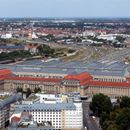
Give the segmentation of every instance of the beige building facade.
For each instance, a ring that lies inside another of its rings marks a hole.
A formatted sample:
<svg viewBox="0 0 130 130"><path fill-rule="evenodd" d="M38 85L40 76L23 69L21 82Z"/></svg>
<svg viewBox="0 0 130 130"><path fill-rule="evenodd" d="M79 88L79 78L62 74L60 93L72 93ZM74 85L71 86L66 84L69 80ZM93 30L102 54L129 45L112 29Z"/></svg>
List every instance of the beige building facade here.
<svg viewBox="0 0 130 130"><path fill-rule="evenodd" d="M55 78L49 77L51 78L32 77L27 77L9 76L7 77L2 80L1 81L1 90L12 92L12 91L16 91L17 88L22 88L24 92L25 91L29 88L33 91L32 92L36 89L34 88L40 88L43 93L65 93L78 92L83 96L91 96L98 93L102 93L111 97L124 96L130 96L130 78L128 77L113 77L108 76L100 77L102 76L97 77L93 77L87 73L85 71L84 73L72 75L68 75L63 78Z"/></svg>

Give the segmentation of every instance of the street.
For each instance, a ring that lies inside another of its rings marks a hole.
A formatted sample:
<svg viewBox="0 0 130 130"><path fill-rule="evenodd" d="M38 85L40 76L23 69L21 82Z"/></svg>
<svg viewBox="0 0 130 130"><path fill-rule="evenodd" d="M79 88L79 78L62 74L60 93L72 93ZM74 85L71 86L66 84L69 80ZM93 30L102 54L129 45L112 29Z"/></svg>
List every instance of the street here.
<svg viewBox="0 0 130 130"><path fill-rule="evenodd" d="M98 121L95 117L95 119L91 117L93 116L89 116L89 102L83 101L83 124L85 128L86 126L88 130L101 130L99 127Z"/></svg>

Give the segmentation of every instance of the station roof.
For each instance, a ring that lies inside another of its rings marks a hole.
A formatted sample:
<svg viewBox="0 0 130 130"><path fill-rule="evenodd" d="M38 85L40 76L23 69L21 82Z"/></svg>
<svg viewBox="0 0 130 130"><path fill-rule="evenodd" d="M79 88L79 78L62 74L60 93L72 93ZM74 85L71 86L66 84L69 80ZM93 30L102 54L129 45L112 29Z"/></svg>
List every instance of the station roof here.
<svg viewBox="0 0 130 130"><path fill-rule="evenodd" d="M113 76L119 76L121 77L128 76L130 71L130 65L126 65L125 63L120 61L116 61L110 62L102 63L98 61L95 61L89 64L81 61L73 61L69 62L57 61L52 61L45 63L41 62L41 60L34 60L32 61L26 61L25 63L21 63L16 65L2 65L1 63L0 67L1 69L3 68L7 68L11 70L15 73L36 73L42 74L40 73L56 74L66 74L64 75L71 74L78 74L84 72L86 72L92 75Z"/></svg>
<svg viewBox="0 0 130 130"><path fill-rule="evenodd" d="M0 49L8 49L6 50L15 49L24 49L24 46L23 45L19 45L15 46L16 45L9 45L11 46L7 45L0 45Z"/></svg>

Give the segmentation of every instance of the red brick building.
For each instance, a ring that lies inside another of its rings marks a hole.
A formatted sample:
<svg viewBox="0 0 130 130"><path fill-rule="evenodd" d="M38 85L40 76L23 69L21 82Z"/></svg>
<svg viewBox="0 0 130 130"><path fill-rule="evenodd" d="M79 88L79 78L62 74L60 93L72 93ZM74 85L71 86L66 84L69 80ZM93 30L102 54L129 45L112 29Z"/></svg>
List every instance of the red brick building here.
<svg viewBox="0 0 130 130"><path fill-rule="evenodd" d="M7 77L12 75L12 74L11 70L7 69L1 69L0 72L0 90L4 90L4 81Z"/></svg>
<svg viewBox="0 0 130 130"><path fill-rule="evenodd" d="M83 96L88 95L92 96L94 94L98 93L102 93L112 97L119 96L130 96L130 78L128 77L126 77L126 81L122 82L98 81L94 80L92 76L89 74L85 72L80 74L70 75L66 76L66 77L61 79L51 78L44 78L20 77L13 76L10 74L12 74L10 70L1 70L0 77L1 85L1 89L3 89L6 91L16 91L17 87L22 88L25 92L29 87L33 92L36 87L37 87L41 88L42 92L47 93L63 93L78 92Z"/></svg>

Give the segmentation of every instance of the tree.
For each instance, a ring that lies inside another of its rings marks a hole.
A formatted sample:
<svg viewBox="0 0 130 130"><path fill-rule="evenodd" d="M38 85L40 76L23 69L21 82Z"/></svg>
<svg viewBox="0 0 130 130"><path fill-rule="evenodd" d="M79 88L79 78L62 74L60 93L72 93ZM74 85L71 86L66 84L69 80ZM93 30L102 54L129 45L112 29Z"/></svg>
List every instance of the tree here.
<svg viewBox="0 0 130 130"><path fill-rule="evenodd" d="M121 36L117 36L116 39L118 41L121 43L125 41L124 40L126 39Z"/></svg>
<svg viewBox="0 0 130 130"><path fill-rule="evenodd" d="M102 126L102 130L120 130L120 126L117 125L114 121L108 120L109 121L105 121Z"/></svg>
<svg viewBox="0 0 130 130"><path fill-rule="evenodd" d="M53 34L49 34L45 37L48 38L50 40L54 40L54 35Z"/></svg>
<svg viewBox="0 0 130 130"><path fill-rule="evenodd" d="M121 130L128 130L126 129L130 128L130 108L123 108L116 118L115 122L117 122L115 123L121 127Z"/></svg>
<svg viewBox="0 0 130 130"><path fill-rule="evenodd" d="M77 42L82 42L82 39L80 37L76 37L75 40Z"/></svg>
<svg viewBox="0 0 130 130"><path fill-rule="evenodd" d="M102 126L102 130L107 130L108 127L113 124L113 121L107 120L109 121L105 121Z"/></svg>
<svg viewBox="0 0 130 130"><path fill-rule="evenodd" d="M0 55L0 59L1 61L4 60L14 60L20 58L24 58L31 57L32 56L30 52L29 51L25 51L21 50L22 51L15 51L7 53L6 52L2 52Z"/></svg>
<svg viewBox="0 0 130 130"><path fill-rule="evenodd" d="M109 115L109 117L105 118L104 123L103 121L101 125L103 130L113 130L111 129L116 130L128 130L130 127L130 108L120 108L116 110L113 110Z"/></svg>
<svg viewBox="0 0 130 130"><path fill-rule="evenodd" d="M18 86L16 90L18 94L20 92L23 93L23 89L19 87Z"/></svg>
<svg viewBox="0 0 130 130"><path fill-rule="evenodd" d="M69 48L68 53L74 53L76 51L72 49L70 49Z"/></svg>
<svg viewBox="0 0 130 130"><path fill-rule="evenodd" d="M100 125L102 126L105 121L109 120L109 114L108 114L104 112L103 112L100 117Z"/></svg>
<svg viewBox="0 0 130 130"><path fill-rule="evenodd" d="M109 125L107 129L108 130L119 130L119 126L113 123L114 124Z"/></svg>
<svg viewBox="0 0 130 130"><path fill-rule="evenodd" d="M26 97L30 97L28 96L32 93L30 88L27 88L26 95Z"/></svg>
<svg viewBox="0 0 130 130"><path fill-rule="evenodd" d="M130 102L130 98L128 97L122 97L120 104L120 108L119 106L117 107L113 107L112 111L111 112L107 114L106 112L102 112L102 114L100 116L100 123L102 127L103 130L129 130L130 128L130 104L129 106Z"/></svg>
<svg viewBox="0 0 130 130"><path fill-rule="evenodd" d="M92 101L90 104L90 108L93 112L95 115L100 116L103 112L108 113L110 113L112 109L112 104L109 97L105 95L101 94L97 94L93 96Z"/></svg>
<svg viewBox="0 0 130 130"><path fill-rule="evenodd" d="M41 88L39 87L35 87L34 92L35 93L41 92Z"/></svg>
<svg viewBox="0 0 130 130"><path fill-rule="evenodd" d="M126 107L130 108L130 97L125 96L123 97L122 98L120 104L121 109L122 108Z"/></svg>
<svg viewBox="0 0 130 130"><path fill-rule="evenodd" d="M41 56L42 55L53 55L55 51L52 47L51 49L50 46L44 45L40 45L38 48L38 50Z"/></svg>
<svg viewBox="0 0 130 130"><path fill-rule="evenodd" d="M38 92L41 92L41 88L39 86L38 88Z"/></svg>

